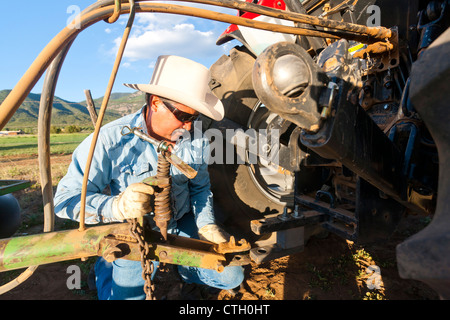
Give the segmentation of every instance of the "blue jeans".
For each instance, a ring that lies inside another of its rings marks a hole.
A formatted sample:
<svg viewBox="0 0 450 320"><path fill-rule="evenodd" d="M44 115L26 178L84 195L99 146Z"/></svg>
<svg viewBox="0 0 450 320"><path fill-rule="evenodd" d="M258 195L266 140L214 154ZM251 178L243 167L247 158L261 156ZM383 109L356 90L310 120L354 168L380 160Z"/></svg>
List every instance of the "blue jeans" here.
<svg viewBox="0 0 450 320"><path fill-rule="evenodd" d="M109 263L101 257L97 261L95 265L96 284L99 300L141 300L145 299L145 294L143 290L144 282L142 275L141 261L136 261L121 259ZM219 273L214 270L183 266L178 266L178 271L183 281L187 283L194 283L207 285L219 289L231 289L240 285L244 278L244 271L242 267L238 266L233 266L225 267L223 272ZM197 229L192 214L185 214L182 219L178 220L176 229L171 232L173 234L198 239ZM155 267L152 279L157 271L157 262L153 262Z"/></svg>

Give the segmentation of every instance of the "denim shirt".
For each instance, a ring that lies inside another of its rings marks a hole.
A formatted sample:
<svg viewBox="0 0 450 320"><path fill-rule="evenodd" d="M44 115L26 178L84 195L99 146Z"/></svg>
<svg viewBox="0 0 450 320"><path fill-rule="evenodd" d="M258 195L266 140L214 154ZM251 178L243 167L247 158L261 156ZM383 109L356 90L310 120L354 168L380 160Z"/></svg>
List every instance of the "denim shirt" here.
<svg viewBox="0 0 450 320"><path fill-rule="evenodd" d="M115 196L124 191L129 184L140 182L148 177L156 175L158 154L156 147L132 134L128 135L121 135L123 126L140 127L144 133L148 133L143 113L146 109L142 108L138 112L126 116L105 125L100 130L90 169L87 187L85 214L85 224L116 222L112 214L112 204ZM176 155L198 172L196 177L190 180L177 169L171 165L172 189L172 200L173 218L169 228L174 227L174 222L179 219L186 213L192 211L198 228L215 222L213 210L213 201L208 171L209 143L208 139L197 133L178 142L175 147ZM93 133L75 149L67 172L58 185L54 199L55 213L58 217L79 221L81 194L84 173ZM111 195L102 193L108 185Z"/></svg>

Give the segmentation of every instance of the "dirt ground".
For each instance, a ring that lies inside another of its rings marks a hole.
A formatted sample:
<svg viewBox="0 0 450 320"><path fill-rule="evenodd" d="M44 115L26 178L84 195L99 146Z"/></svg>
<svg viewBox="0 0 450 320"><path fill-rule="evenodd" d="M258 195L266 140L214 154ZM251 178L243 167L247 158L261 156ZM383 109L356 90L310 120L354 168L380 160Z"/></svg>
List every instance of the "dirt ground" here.
<svg viewBox="0 0 450 320"><path fill-rule="evenodd" d="M425 226L429 218L410 216L404 219L389 242L382 244L361 247L331 234L324 238L312 238L306 245L304 251L257 265L253 263L245 266L245 279L241 286L232 291L203 292L197 299L214 300L438 300L437 294L422 282L400 278L397 271L395 252L396 245ZM89 271L95 260L94 256L86 261L76 260L39 266L32 276L19 286L0 296L0 300L96 300L96 292L89 289L87 279ZM22 226L16 235L21 235L42 232L42 201L40 195L38 160L34 157L10 157L0 159L0 178L5 179L24 179L33 181L31 188L14 193L22 208ZM183 299L180 282L175 267L171 266L167 273L159 273L155 279L155 295L157 299L174 300ZM52 172L54 186L64 174L70 160L70 155L52 156ZM67 284L70 274L68 267L75 264L82 270L81 288L69 290ZM22 270L0 273L0 286L14 279ZM56 228L76 228L77 224L56 219ZM378 266L379 273L371 271L374 266ZM375 283L375 288L369 289Z"/></svg>

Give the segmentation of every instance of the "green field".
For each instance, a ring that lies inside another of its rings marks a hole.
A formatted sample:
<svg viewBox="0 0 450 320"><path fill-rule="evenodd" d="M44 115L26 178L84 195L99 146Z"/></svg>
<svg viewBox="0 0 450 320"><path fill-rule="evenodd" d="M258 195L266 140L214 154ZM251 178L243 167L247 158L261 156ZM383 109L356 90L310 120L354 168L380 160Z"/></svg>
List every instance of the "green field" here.
<svg viewBox="0 0 450 320"><path fill-rule="evenodd" d="M38 144L37 135L20 135L18 136L0 136L0 156L27 155L38 155ZM50 150L51 154L65 154L72 153L82 140L83 141L90 133L72 133L70 134L54 134L50 135Z"/></svg>

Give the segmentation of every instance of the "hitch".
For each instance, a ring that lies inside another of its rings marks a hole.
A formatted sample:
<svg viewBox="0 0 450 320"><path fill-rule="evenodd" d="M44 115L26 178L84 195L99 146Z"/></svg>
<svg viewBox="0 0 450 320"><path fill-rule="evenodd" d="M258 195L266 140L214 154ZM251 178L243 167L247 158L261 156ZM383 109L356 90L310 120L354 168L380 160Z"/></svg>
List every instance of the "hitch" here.
<svg viewBox="0 0 450 320"><path fill-rule="evenodd" d="M101 256L110 262L120 258L130 260L141 261L140 249L138 242L130 233L130 226L127 222L102 226L90 227L83 231L73 230L52 232L5 239L0 240L0 272L19 269L30 266L47 264L64 261L95 256ZM166 241L161 241L159 232L151 230L145 222L145 239L149 244L150 251L149 260L165 263L210 269L220 272L228 265L240 265L247 264L249 260L241 256L237 260L235 254L250 250L250 245L244 240L237 245L233 239L228 243L224 243L219 245L206 241L177 236L169 234Z"/></svg>

